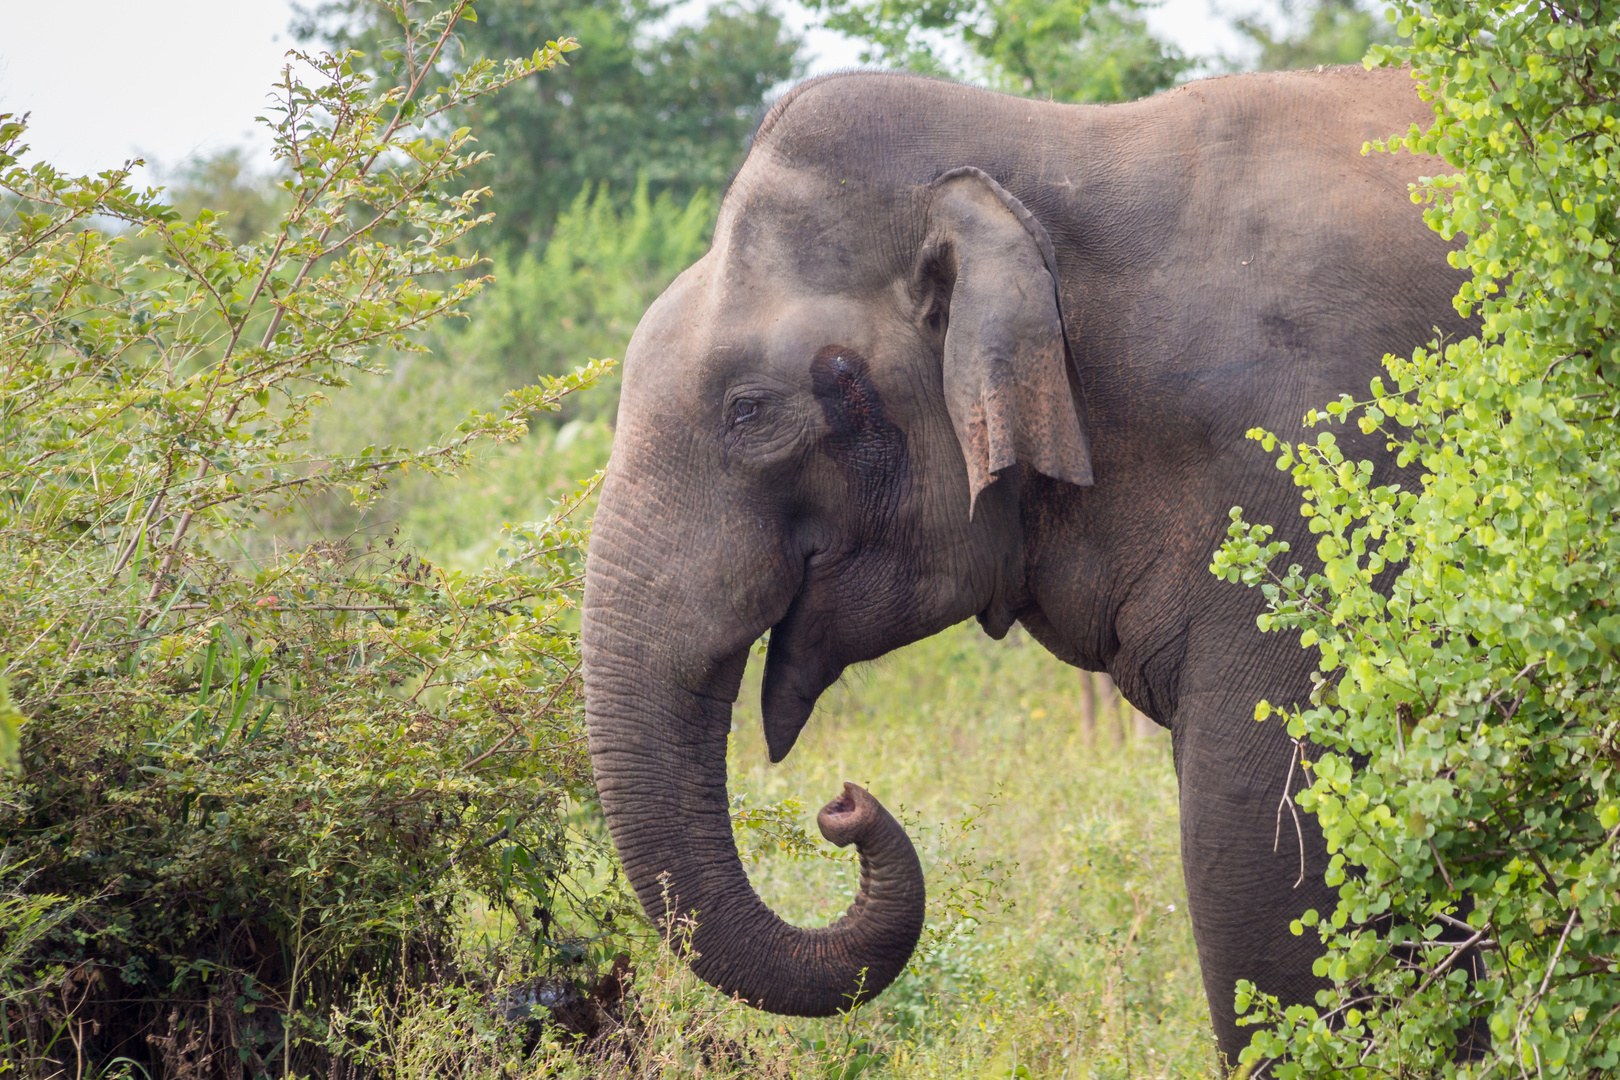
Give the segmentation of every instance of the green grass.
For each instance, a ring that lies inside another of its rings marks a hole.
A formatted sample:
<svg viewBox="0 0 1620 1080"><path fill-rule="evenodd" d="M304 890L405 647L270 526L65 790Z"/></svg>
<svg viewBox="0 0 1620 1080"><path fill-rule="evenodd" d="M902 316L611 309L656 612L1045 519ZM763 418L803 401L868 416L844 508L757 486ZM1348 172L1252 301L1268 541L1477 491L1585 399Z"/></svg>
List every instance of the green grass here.
<svg viewBox="0 0 1620 1080"><path fill-rule="evenodd" d="M814 833L813 811L848 779L866 786L909 825L930 880L929 928L910 971L875 1002L846 1022L786 1022L753 1014L738 1014L743 1028L825 1046L821 1057L861 1044L878 1053L861 1075L876 1077L1180 1077L1217 1075L1188 919L1178 855L1177 796L1166 733L1135 738L1121 716L1105 715L1093 740L1082 731L1077 707L1081 677L1017 630L1005 642L991 642L970 622L858 670L827 693L786 762L768 765L757 707L760 662L753 663L735 716L730 785L752 805L802 799L804 827ZM755 886L786 919L816 925L837 917L852 897L859 870L851 859L808 858L745 842Z"/></svg>

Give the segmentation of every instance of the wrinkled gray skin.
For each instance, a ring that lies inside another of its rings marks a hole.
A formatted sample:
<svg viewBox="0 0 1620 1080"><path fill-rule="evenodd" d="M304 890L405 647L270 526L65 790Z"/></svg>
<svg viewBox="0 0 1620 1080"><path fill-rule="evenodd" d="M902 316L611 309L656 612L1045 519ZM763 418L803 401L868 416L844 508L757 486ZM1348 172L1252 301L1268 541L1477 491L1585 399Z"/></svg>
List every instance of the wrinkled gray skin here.
<svg viewBox="0 0 1620 1080"><path fill-rule="evenodd" d="M844 669L974 616L997 638L1016 621L1065 662L1110 673L1131 702L1172 733L1180 786L1184 869L1202 970L1221 1050L1233 1057L1248 1037L1233 1021L1233 983L1244 977L1293 1001L1313 994L1313 938L1291 936L1287 922L1307 908L1331 909L1322 839L1306 818L1304 882L1292 823L1272 845L1292 749L1281 724L1253 722L1255 701L1294 702L1306 695L1314 658L1291 637L1258 633L1259 592L1219 582L1206 569L1237 504L1309 560L1314 549L1289 478L1243 433L1256 425L1297 436L1306 409L1366 388L1383 355L1469 331L1449 305L1460 280L1406 188L1438 163L1360 149L1429 116L1405 72L1337 70L1210 79L1130 105L1091 107L1034 102L907 76L847 74L804 83L772 109L723 204L712 249L647 312L626 355L617 436L589 554L583 625L590 745L603 807L628 874L649 913L697 912L694 968L713 984L773 1011L822 1016L883 988L905 964L921 926L921 873L904 833L871 797L852 787L822 814L823 831L863 852L863 887L848 915L830 929L789 927L749 887L728 822L726 736L750 644L771 630L762 701L771 760L787 754L819 695ZM1382 443L1336 428L1351 453L1389 465Z"/></svg>

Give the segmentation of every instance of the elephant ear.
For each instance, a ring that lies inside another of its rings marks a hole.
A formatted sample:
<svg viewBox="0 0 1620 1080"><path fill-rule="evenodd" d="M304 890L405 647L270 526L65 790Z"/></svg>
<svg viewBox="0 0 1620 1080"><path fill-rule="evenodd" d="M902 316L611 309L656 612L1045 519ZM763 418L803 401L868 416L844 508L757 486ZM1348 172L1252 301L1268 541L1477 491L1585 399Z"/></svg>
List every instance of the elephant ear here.
<svg viewBox="0 0 1620 1080"><path fill-rule="evenodd" d="M1021 461L1045 475L1083 487L1094 481L1078 377L1071 380L1072 359L1059 305L1055 259L1045 230L1017 198L980 169L965 167L948 172L932 185L929 214L930 250L949 253L955 265L943 351L945 401L966 462L970 486L970 519L980 493L1004 470Z"/></svg>

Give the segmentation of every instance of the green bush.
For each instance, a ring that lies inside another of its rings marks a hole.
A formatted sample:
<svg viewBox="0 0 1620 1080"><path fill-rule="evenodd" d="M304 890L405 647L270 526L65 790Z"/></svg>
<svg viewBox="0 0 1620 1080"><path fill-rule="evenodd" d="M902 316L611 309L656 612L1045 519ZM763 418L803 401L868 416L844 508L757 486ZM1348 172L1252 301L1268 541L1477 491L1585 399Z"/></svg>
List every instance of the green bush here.
<svg viewBox="0 0 1620 1080"><path fill-rule="evenodd" d="M624 210L617 208L606 185L584 187L557 221L542 249L497 255L493 266L497 283L475 303L469 320L447 338L445 351L457 362L494 372L512 386L570 370L579 355L620 355L645 310L680 272L707 251L716 209L711 195L702 189L682 206L666 195L651 201L646 180L641 180ZM617 403L616 386L593 396L590 406L574 405L609 420Z"/></svg>
<svg viewBox="0 0 1620 1080"><path fill-rule="evenodd" d="M576 486L543 521L508 529L485 570L449 571L384 535L292 548L262 542L262 524L302 499L336 491L363 506L405 473L453 474L483 445L523 439L532 419L603 375L601 362L509 393L495 412L474 411L433 443L322 453L308 442L312 419L384 350L399 355L486 284L458 241L485 218L459 175L481 160L467 130L444 127L446 112L556 64L572 42L551 42L524 61L467 65L429 96L421 88L469 3L430 13L403 1L390 5L402 34L384 53L398 80L383 90L347 56L301 56L284 73L273 130L285 209L266 231L240 236L212 209L186 215L128 184L129 166L78 179L23 160L23 123L0 116L0 181L10 213L0 237L0 664L0 725L13 774L0 784L0 1066L31 1076L143 1071L151 1077L332 1073L367 1049L330 1022L380 987L473 985L456 944L489 907L517 925L515 963L535 969L614 947L610 923L625 907L572 800L589 795L575 637L565 629L579 581L582 533L567 522L592 485Z"/></svg>
<svg viewBox="0 0 1620 1080"><path fill-rule="evenodd" d="M1309 705L1283 715L1292 736L1307 741L1309 786L1297 800L1322 822L1339 906L1301 921L1327 945L1316 971L1333 981L1312 1006L1281 1008L1259 988L1240 987L1238 1007L1262 1025L1244 1060L1283 1059L1277 1077L1613 1076L1620 1067L1620 807L1616 645L1620 643L1620 343L1614 334L1616 203L1620 190L1620 21L1611 5L1397 1L1398 30L1411 44L1374 48L1368 63L1409 62L1435 109L1435 126L1392 139L1386 148L1438 154L1457 173L1428 179L1413 192L1442 236L1467 236L1452 262L1473 272L1455 303L1482 320L1481 336L1386 359L1390 380L1374 380L1370 401L1339 400L1307 423L1356 422L1423 475L1418 489L1373 483L1371 465L1345 459L1331 432L1280 453L1301 489L1322 570L1271 569L1287 548L1235 511L1230 540L1216 557L1214 571L1264 588L1271 605L1261 627L1302 631L1301 643L1320 652L1320 674Z"/></svg>
<svg viewBox="0 0 1620 1080"><path fill-rule="evenodd" d="M466 318L442 324L429 336L430 351L391 356L388 372L355 374L355 387L314 418L310 441L325 453L354 454L382 430L434 431L452 426L466 410L511 388L568 372L581 356L621 356L641 314L674 277L699 257L707 246L714 215L712 199L702 191L681 207L667 197L648 199L644 183L621 210L604 187L582 190L538 253L497 253L493 260L494 282L467 306ZM558 411L533 418L528 438L481 446L454 478L423 472L398 479L372 503L359 508L341 493L298 500L296 513L278 522L261 539L307 545L387 523L432 560L467 569L484 566L501 543L501 524L545 515L550 502L568 493L574 480L606 464L618 394L618 378L610 371L593 386L566 398Z"/></svg>

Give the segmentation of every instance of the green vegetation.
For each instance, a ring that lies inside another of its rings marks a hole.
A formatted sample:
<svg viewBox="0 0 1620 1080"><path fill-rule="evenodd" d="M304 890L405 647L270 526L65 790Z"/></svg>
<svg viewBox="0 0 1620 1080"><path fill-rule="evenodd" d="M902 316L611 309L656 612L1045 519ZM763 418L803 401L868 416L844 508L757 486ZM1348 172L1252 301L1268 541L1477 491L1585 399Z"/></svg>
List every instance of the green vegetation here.
<svg viewBox="0 0 1620 1080"><path fill-rule="evenodd" d="M864 43L863 62L977 82L1010 93L1067 102L1117 102L1134 100L1173 87L1199 70L1283 70L1359 62L1372 45L1396 40L1395 30L1378 16L1383 5L1372 0L1277 0L1270 11L1248 10L1231 19L1233 27L1259 51L1253 61L1187 55L1153 35L1142 14L1155 0L805 0L808 6L821 13L823 25Z"/></svg>
<svg viewBox="0 0 1620 1080"><path fill-rule="evenodd" d="M188 217L128 183L128 167L81 179L22 163L24 125L0 116L0 186L7 198L0 259L0 719L11 776L0 789L0 1065L26 1076L145 1072L149 1075L304 1074L358 1051L337 1019L387 986L484 986L462 960L459 926L471 898L514 913L522 929L497 947L531 967L558 962L562 923L603 924L624 908L616 890L567 891L594 848L568 826L570 795L590 789L580 733L576 639L564 630L584 537L565 520L588 486L539 522L507 531L503 549L474 573L449 572L388 539L340 538L297 548L263 542L260 526L300 500L338 493L362 506L403 473L447 474L467 465L477 444L523 438L530 420L599 377L603 364L511 392L494 412L474 411L418 447L370 444L341 455L309 447L311 417L381 350L409 352L421 330L468 301L484 284L456 246L481 218L460 174L479 160L464 129L433 134L446 111L553 66L573 44L564 40L502 65L472 64L431 96L410 80L380 91L345 58L304 58L287 70L273 136L286 173L268 231L240 240L207 208ZM433 66L467 4L421 18L399 5L399 48L418 70Z"/></svg>
<svg viewBox="0 0 1620 1080"><path fill-rule="evenodd" d="M707 248L713 201L702 191L681 207L666 195L650 201L642 185L621 209L606 188L581 192L538 250L494 256L492 284L466 305L467 318L429 330L423 338L427 351L389 356L385 371L355 373L352 388L314 418L311 442L329 453L354 453L384 431L445 431L478 404L545 378L563 376L588 356L620 356L641 314L671 280ZM394 529L432 561L468 570L484 567L501 544L506 524L546 517L552 503L606 463L619 380L615 371L603 374L593 386L560 401L557 411L531 419L527 437L480 448L453 481L421 472L398 478L365 507L354 507L347 498L303 499L268 531L281 542L302 545L348 535L358 530Z"/></svg>
<svg viewBox="0 0 1620 1080"><path fill-rule="evenodd" d="M1234 19L1233 26L1260 50L1255 65L1256 70L1297 70L1319 66L1360 63L1374 44L1392 44L1397 38L1395 27L1381 16L1382 3L1369 5L1363 0L1318 0L1302 5L1292 0L1280 0L1281 29L1254 13Z"/></svg>
<svg viewBox="0 0 1620 1080"><path fill-rule="evenodd" d="M1374 484L1370 466L1345 459L1330 431L1280 454L1301 490L1324 570L1272 569L1286 549L1238 513L1215 571L1264 588L1271 605L1262 626L1303 631L1302 643L1320 653L1320 679L1309 706L1270 720L1313 744L1301 806L1318 815L1335 853L1329 880L1341 888L1338 908L1307 917L1295 932L1319 934L1328 950L1318 969L1335 983L1311 1006L1279 1010L1262 987L1241 989L1238 1002L1262 1025L1244 1059L1283 1058L1278 1077L1490 1076L1611 1077L1620 1066L1620 851L1620 723L1616 713L1620 494L1620 342L1614 327L1616 212L1620 186L1620 19L1596 4L1396 3L1407 46L1375 48L1372 61L1411 63L1434 104L1436 123L1387 146L1440 155L1455 173L1427 180L1414 194L1441 235L1466 237L1452 262L1472 272L1456 303L1482 320L1481 336L1386 359L1390 380L1376 379L1365 402L1345 397L1306 419L1380 433L1423 477L1414 488Z"/></svg>
<svg viewBox="0 0 1620 1080"><path fill-rule="evenodd" d="M1115 697L1105 705L1098 731L1088 738L1078 708L1081 677L1020 632L997 644L969 623L897 653L853 675L830 691L784 765L768 767L757 709L757 677L747 680L737 715L729 775L754 801L800 799L817 806L847 779L869 786L907 821L929 877L930 912L924 939L908 973L851 1022L798 1025L798 1038L835 1048L865 1045L882 1060L873 1077L1176 1077L1213 1075L1214 1050L1192 945L1180 868L1176 787L1165 733L1139 735ZM796 858L769 843L755 846L750 875L767 901L787 918L808 923L836 918L853 896L859 868L851 858Z"/></svg>
<svg viewBox="0 0 1620 1080"><path fill-rule="evenodd" d="M468 170L472 184L493 187L494 228L480 243L493 243L514 258L544 241L557 218L588 185L605 185L624 197L645 181L654 197L665 194L684 205L701 191L718 192L739 163L768 91L803 72L798 43L767 3L711 5L699 25L671 25L671 0L481 0L476 22L459 25L453 61L459 68L479 57L523 56L550 39L570 36L582 46L559 70L522 81L496 99L482 99L452 111L453 123L471 125L491 157ZM298 32L336 48L359 47L382 78L392 78L394 64L383 51L395 33L391 17L374 0L330 0L315 7Z"/></svg>
<svg viewBox="0 0 1620 1080"><path fill-rule="evenodd" d="M590 357L619 357L644 309L708 244L720 188L737 165L768 90L801 71L797 42L767 8L715 7L699 25L668 28L669 3L482 0L476 22L459 22L445 69L426 76L427 87L485 56L524 55L565 32L582 44L558 69L520 80L500 94L454 105L444 121L470 125L482 155L466 167L467 183L494 187L482 205L494 209L494 221L457 246L462 255L480 248L494 283L462 309L466 317L427 329L419 352L377 355L377 372L355 372L353 389L315 417L309 438L322 453L351 454L387 431L438 432L454 426L468 410L546 377L562 377ZM550 504L605 462L617 400L617 374L608 372L593 389L568 397L552 415L531 418L529 438L479 448L453 484L422 472L400 477L363 508L342 497L303 498L264 535L294 546L393 528L430 560L470 571L485 566L500 544L504 525L547 516ZM301 36L366 51L354 60L384 82L402 68L390 39L393 15L372 0L336 0L313 7L297 29ZM274 207L275 189L261 183L255 204L234 160L195 165L178 178L176 205L210 203L241 208L237 217L258 219Z"/></svg>
<svg viewBox="0 0 1620 1080"><path fill-rule="evenodd" d="M914 0L809 0L809 6L822 13L825 26L868 44L863 60L924 73L983 80L988 85L1013 93L1065 101L1103 102L1132 100L1172 86L1197 63L1151 35L1139 12L1148 5L1138 0ZM951 58L965 51L971 59L965 67Z"/></svg>
<svg viewBox="0 0 1620 1080"><path fill-rule="evenodd" d="M398 1022L380 1076L410 1076L406 1063L435 1058L444 1069L452 1047L466 1047L447 1076L671 1077L956 1080L966 1077L1142 1080L1216 1077L1214 1048L1191 942L1178 854L1177 796L1165 734L1135 735L1116 698L1089 739L1076 708L1078 675L1019 632L999 644L967 623L858 671L829 693L786 763L768 766L757 707L759 664L752 665L737 712L730 765L740 843L755 887L785 917L812 925L838 916L854 895L859 868L852 857L804 834L815 808L847 779L870 785L906 820L928 873L930 906L926 935L908 972L875 1002L844 1018L822 1021L769 1016L728 1001L696 980L661 941L642 941L635 951L635 987L612 1024L580 1048L555 1028L526 1060L511 1047L475 1051L468 1013L458 1018L442 996L422 994Z"/></svg>

